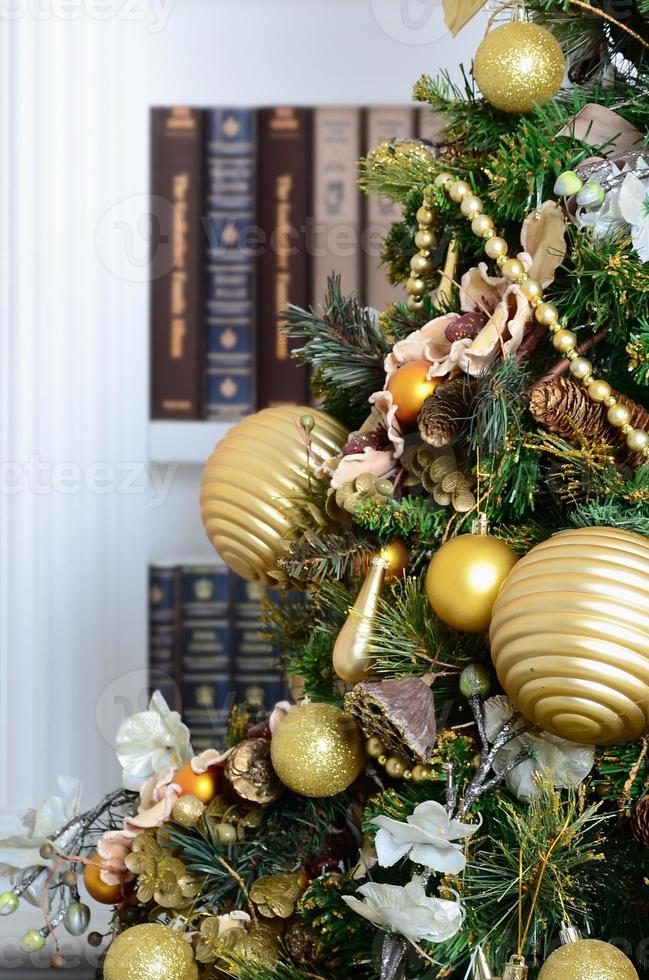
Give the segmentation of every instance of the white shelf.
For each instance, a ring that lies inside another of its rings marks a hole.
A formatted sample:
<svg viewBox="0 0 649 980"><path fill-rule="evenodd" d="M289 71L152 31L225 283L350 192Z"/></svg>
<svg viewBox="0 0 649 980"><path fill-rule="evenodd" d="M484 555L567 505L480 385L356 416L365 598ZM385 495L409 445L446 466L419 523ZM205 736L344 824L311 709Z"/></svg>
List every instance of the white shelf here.
<svg viewBox="0 0 649 980"><path fill-rule="evenodd" d="M153 421L149 423L148 438L148 457L150 462L156 463L205 464L214 447L232 427L234 423L203 421L190 422L178 421Z"/></svg>

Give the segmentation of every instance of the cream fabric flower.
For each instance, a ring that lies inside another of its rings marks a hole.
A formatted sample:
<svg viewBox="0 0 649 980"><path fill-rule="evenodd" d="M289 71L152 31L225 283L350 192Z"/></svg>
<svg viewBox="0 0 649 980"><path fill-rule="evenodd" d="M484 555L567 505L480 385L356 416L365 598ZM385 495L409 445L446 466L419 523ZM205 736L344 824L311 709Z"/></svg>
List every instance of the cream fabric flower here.
<svg viewBox="0 0 649 980"><path fill-rule="evenodd" d="M160 692L155 692L150 701L149 710L135 714L124 721L117 734L117 756L123 770L123 784L126 789L137 791L155 774L169 768L177 768L192 757L189 729L183 724L180 715L169 708Z"/></svg>
<svg viewBox="0 0 649 980"><path fill-rule="evenodd" d="M357 893L363 896L362 901L354 896L343 896L343 900L353 911L367 919L378 928L399 933L411 942L425 941L430 942L442 942L451 938L461 929L464 919L464 912L459 902L427 896L422 883L416 879L403 886L385 884L367 883L359 887Z"/></svg>
<svg viewBox="0 0 649 980"><path fill-rule="evenodd" d="M225 761L231 753L231 749L221 752L215 749L206 749L197 756L192 757L190 765L193 772L199 775L204 773L212 766L219 765Z"/></svg>
<svg viewBox="0 0 649 980"><path fill-rule="evenodd" d="M619 210L622 217L631 227L631 235L634 248L643 262L649 261L649 181L644 181L632 174L627 174L619 191Z"/></svg>
<svg viewBox="0 0 649 980"><path fill-rule="evenodd" d="M465 869L466 859L461 847L455 841L471 837L478 829L480 824L466 824L450 818L445 808L437 801L425 801L416 807L405 823L386 816L379 816L372 821L380 828L376 835L375 846L379 864L383 867L390 867L407 854L413 862L442 873L456 874Z"/></svg>
<svg viewBox="0 0 649 980"><path fill-rule="evenodd" d="M0 875L14 877L20 871L33 867L49 867L50 861L40 857L40 847L71 820L80 813L82 785L78 779L58 776L57 782L61 795L52 794L46 797L37 809L28 811L21 816L24 832L0 840ZM74 835L74 829L57 840L57 847L64 853L68 842Z"/></svg>
<svg viewBox="0 0 649 980"><path fill-rule="evenodd" d="M523 732L511 741L497 754L494 766L495 773L502 772L522 749L528 749L531 756L506 775L506 783L511 792L519 799L527 799L535 795L537 788L534 777L543 770L549 772L554 786L560 788L575 787L586 778L594 765L595 751L593 746L575 743L535 728ZM507 696L497 695L485 702L485 730L488 740L492 743L499 732L515 711ZM524 719L519 720L518 727L524 727Z"/></svg>

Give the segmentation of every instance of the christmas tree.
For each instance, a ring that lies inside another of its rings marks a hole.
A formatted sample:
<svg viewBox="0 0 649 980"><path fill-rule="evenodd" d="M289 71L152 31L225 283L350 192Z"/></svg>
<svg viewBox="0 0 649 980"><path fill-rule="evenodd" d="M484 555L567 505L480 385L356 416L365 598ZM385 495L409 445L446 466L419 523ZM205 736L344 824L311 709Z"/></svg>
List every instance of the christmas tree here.
<svg viewBox="0 0 649 980"><path fill-rule="evenodd" d="M362 164L362 186L401 203L404 217L383 243L389 281L406 285L408 300L378 312L343 294L335 277L321 308L286 310L286 333L301 342L296 357L310 366L319 408L267 409L242 422L216 448L202 479L203 520L214 545L232 568L279 591L265 609L262 630L280 652L301 696L259 719L243 704L233 712L228 751L193 755L183 721L158 698L123 725L117 741L126 787L42 838L37 863L15 866L15 889L0 896L0 913L9 914L30 890L39 892L47 922L24 938L25 949L39 949L62 922L76 935L87 930L90 911L78 895L78 871L94 899L117 906L100 975L107 980L138 980L146 976L295 980L310 977L590 978L649 977L644 933L649 909L649 167L649 3L637 0L616 7L577 0L531 0L524 16L504 5L458 87L447 77L419 79L413 97L446 117L442 145L400 139L378 146ZM447 22L457 31L481 5L447 2Z"/></svg>

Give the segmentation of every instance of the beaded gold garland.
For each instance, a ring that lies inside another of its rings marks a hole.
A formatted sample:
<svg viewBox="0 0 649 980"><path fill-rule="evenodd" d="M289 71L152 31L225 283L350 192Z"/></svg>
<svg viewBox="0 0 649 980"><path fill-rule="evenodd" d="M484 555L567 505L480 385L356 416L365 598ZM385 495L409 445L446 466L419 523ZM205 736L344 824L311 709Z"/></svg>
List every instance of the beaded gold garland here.
<svg viewBox="0 0 649 980"><path fill-rule="evenodd" d="M475 235L485 240L485 253L498 265L503 276L511 282L518 284L533 309L536 321L550 330L554 348L570 361L569 371L573 377L583 385L592 401L606 405L608 422L620 430L630 451L641 454L649 460L649 433L630 424L631 414L628 408L619 401L607 380L594 378L592 362L579 353L576 335L561 323L559 311L555 304L544 300L542 284L528 275L519 259L508 257L508 243L495 232L493 219L484 213L482 200L474 194L468 182L456 179L452 174L444 172L435 177L434 184L445 191L452 200L459 204L462 212L471 223L471 228ZM421 211L426 210L430 212L432 189L427 189Z"/></svg>
<svg viewBox="0 0 649 980"><path fill-rule="evenodd" d="M389 777L395 779L402 779L419 783L434 778L434 772L431 766L427 764L417 764L411 768L403 757L397 754L387 754L387 750L381 739L373 735L366 740L366 749L367 755L384 768Z"/></svg>
<svg viewBox="0 0 649 980"><path fill-rule="evenodd" d="M423 297L427 290L427 286L424 276L432 270L432 262L430 256L430 251L435 242L435 237L431 229L434 219L434 213L428 203L424 202L417 212L418 230L415 236L415 243L419 251L412 257L410 262L411 272L406 287L409 294L407 304L412 311L419 311L423 305Z"/></svg>

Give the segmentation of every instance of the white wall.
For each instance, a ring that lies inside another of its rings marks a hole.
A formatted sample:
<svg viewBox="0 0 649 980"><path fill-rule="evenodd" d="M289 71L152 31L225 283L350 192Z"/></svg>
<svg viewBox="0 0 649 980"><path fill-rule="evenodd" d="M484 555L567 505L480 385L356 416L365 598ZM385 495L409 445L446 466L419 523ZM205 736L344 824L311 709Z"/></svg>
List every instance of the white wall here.
<svg viewBox="0 0 649 980"><path fill-rule="evenodd" d="M167 507L153 511L147 477L147 295L139 224L148 183L148 107L155 103L403 103L418 75L469 61L484 28L474 23L454 42L443 30L440 0L245 0L69 0L11 0L0 11L0 187L1 191L0 458L3 464L0 503L0 832L16 826L16 813L51 792L57 773L82 776L89 802L115 783L118 777L110 746L111 734L124 713L120 698L137 696L145 663L146 557L175 547L185 552L204 546L194 502L197 468L181 471Z"/></svg>

